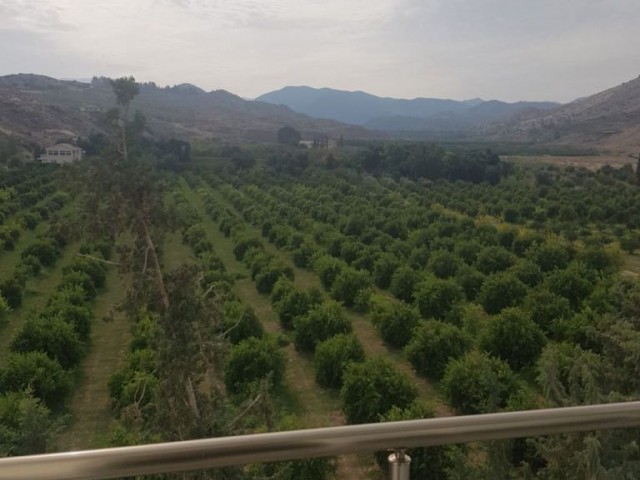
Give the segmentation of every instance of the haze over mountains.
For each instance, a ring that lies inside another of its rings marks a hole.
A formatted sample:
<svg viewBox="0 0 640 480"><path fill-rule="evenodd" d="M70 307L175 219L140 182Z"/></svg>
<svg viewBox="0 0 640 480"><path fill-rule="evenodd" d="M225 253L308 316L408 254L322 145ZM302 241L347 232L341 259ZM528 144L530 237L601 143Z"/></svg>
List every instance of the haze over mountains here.
<svg viewBox="0 0 640 480"><path fill-rule="evenodd" d="M518 116L535 114L558 107L560 104L552 102L526 102L508 103L495 100L487 101L477 98L461 101L432 98L400 99L378 97L361 91L351 92L325 88L318 89L304 86L295 87L289 86L282 89L262 95L255 100L286 106L297 112L318 118L324 118L390 132L431 130L438 131L467 131L477 126Z"/></svg>
<svg viewBox="0 0 640 480"><path fill-rule="evenodd" d="M275 142L278 129L285 125L290 125L301 131L305 139L321 136L367 139L381 138L380 134L357 126L342 124L329 120L316 119L294 112L286 107L245 100L224 90L207 92L197 86L186 84L162 88L152 83L141 84L140 94L132 102L131 111L140 110L144 113L153 132L162 136L174 136L185 139L210 138L233 142ZM104 112L115 106L115 97L107 79L101 78L89 83L74 81L64 81L45 76L29 74L0 76L0 132L11 134L45 144L66 137L87 136L90 132L104 130Z"/></svg>
<svg viewBox="0 0 640 480"><path fill-rule="evenodd" d="M428 98L408 100L378 97L362 92L347 92L325 88L289 87L263 95L254 101L246 100L224 90L206 91L194 85L186 83L171 87L159 87L152 83L142 84L140 93L134 100L130 110L142 109L154 135L173 136L189 140L205 138L231 142L274 142L279 127L290 125L301 131L304 139L312 139L317 136L366 140L395 137L429 140L522 142L527 143L584 146L612 152L635 153L640 149L640 77L618 86L564 105L547 102L524 102L508 103L495 100L485 101L477 98L463 101ZM116 103L108 78L96 78L90 83L57 80L51 77L29 74L0 76L0 134L11 134L41 145L64 138L87 136L93 131L104 131L104 113Z"/></svg>

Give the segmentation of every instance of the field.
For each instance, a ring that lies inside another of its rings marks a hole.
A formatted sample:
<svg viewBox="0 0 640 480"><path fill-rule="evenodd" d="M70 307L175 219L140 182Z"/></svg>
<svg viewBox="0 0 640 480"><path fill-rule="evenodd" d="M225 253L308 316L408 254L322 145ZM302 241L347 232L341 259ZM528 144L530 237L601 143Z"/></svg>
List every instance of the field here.
<svg viewBox="0 0 640 480"><path fill-rule="evenodd" d="M620 168L626 165L634 165L638 160L625 156L606 155L590 156L565 156L543 155L504 155L500 157L504 160L517 164L546 164L564 167L569 167L584 168L590 170L595 171L605 166L610 166L614 168Z"/></svg>
<svg viewBox="0 0 640 480"><path fill-rule="evenodd" d="M208 149L207 160L176 166L175 159L104 161L98 158L57 170L30 167L13 171L1 183L0 354L0 421L8 433L0 441L10 455L168 441L269 431L594 403L637 397L637 350L640 343L640 256L640 190L625 177L593 167L593 157L508 157L509 164L489 152L450 152L436 146L404 143L332 151L304 151L291 147ZM599 432L532 440L411 450L415 478L497 478L498 472L558 479L566 465L582 472L595 454L602 472L633 471L639 458L629 449L634 440L625 433ZM383 474L373 454L248 466L207 473L203 478L377 479ZM20 410L39 420L37 432L9 412ZM597 451L588 450L591 441L601 445Z"/></svg>

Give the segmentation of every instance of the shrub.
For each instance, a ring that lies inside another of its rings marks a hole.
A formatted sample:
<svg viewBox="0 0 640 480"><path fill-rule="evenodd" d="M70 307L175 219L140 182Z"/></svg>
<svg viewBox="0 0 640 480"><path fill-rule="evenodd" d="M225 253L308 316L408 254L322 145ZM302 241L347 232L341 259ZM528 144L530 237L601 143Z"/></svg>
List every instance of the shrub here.
<svg viewBox="0 0 640 480"><path fill-rule="evenodd" d="M409 306L402 302L394 301L387 299L383 297L372 302L371 315L371 319L385 342L394 347L401 348L407 344L413 335L413 332L418 323L419 315L415 308Z"/></svg>
<svg viewBox="0 0 640 480"><path fill-rule="evenodd" d="M381 416L387 414L394 406L403 409L409 406L417 396L417 391L408 378L396 369L390 361L382 358L372 358L360 363L352 363L348 365L344 374L341 391L342 409L348 422L352 424L378 422Z"/></svg>
<svg viewBox="0 0 640 480"><path fill-rule="evenodd" d="M264 329L252 308L244 305L239 300L231 300L224 303L223 308L223 316L222 329L226 334L226 338L233 344L237 344L243 340L252 337L261 338L264 334Z"/></svg>
<svg viewBox="0 0 640 480"><path fill-rule="evenodd" d="M512 371L504 361L492 357L480 352L472 351L460 358L450 361L445 370L444 376L441 384L443 392L450 404L461 413L468 414L490 413L506 406L509 396L517 389L517 383Z"/></svg>
<svg viewBox="0 0 640 480"><path fill-rule="evenodd" d="M293 289L274 305L279 316L280 324L284 329L289 330L293 328L296 318L306 315L314 307L322 303L322 293L316 289L312 289L308 291L304 291Z"/></svg>
<svg viewBox="0 0 640 480"><path fill-rule="evenodd" d="M285 355L273 340L267 337L259 339L252 337L241 342L232 348L224 368L224 381L227 388L231 393L241 393L253 383L270 377L272 384L276 387L280 385L284 374L286 359Z"/></svg>
<svg viewBox="0 0 640 480"><path fill-rule="evenodd" d="M495 274L487 278L480 291L478 299L480 303L488 314L494 314L500 313L504 308L516 306L520 305L527 293L527 287L512 274L504 272L503 273Z"/></svg>
<svg viewBox="0 0 640 480"><path fill-rule="evenodd" d="M419 284L415 293L416 304L421 315L427 318L445 319L447 315L454 307L464 301L465 295L462 287L452 280L444 280L434 278L423 281Z"/></svg>
<svg viewBox="0 0 640 480"><path fill-rule="evenodd" d="M355 362L362 362L364 359L364 351L362 346L357 337L352 334L347 335L343 334L338 334L318 344L315 352L314 359L315 377L318 384L325 387L338 388L342 385L342 379L344 371L348 364Z"/></svg>
<svg viewBox="0 0 640 480"><path fill-rule="evenodd" d="M353 306L355 299L360 291L368 289L371 287L371 279L368 273L364 271L359 271L349 267L342 270L336 277L332 285L331 294L334 299L344 302L346 306L351 307Z"/></svg>
<svg viewBox="0 0 640 480"><path fill-rule="evenodd" d="M422 321L414 331L411 339L404 350L407 358L416 370L422 375L438 379L442 377L447 363L452 359L461 357L470 347L470 340L458 327L438 321Z"/></svg>
<svg viewBox="0 0 640 480"><path fill-rule="evenodd" d="M2 283L0 286L0 295L4 298L11 309L19 308L22 302L22 293L23 289L19 282L18 282L16 278L10 278Z"/></svg>
<svg viewBox="0 0 640 480"><path fill-rule="evenodd" d="M297 350L306 351L314 351L317 344L335 335L350 333L352 329L351 321L347 318L341 305L334 301L328 300L310 310L308 314L302 317L298 317L294 322L295 332L295 346Z"/></svg>
<svg viewBox="0 0 640 480"><path fill-rule="evenodd" d="M34 395L50 407L61 407L71 391L72 383L69 373L65 372L58 361L48 357L46 353L38 351L20 353L13 353L9 355L5 366L0 372L0 392L21 392L31 388Z"/></svg>

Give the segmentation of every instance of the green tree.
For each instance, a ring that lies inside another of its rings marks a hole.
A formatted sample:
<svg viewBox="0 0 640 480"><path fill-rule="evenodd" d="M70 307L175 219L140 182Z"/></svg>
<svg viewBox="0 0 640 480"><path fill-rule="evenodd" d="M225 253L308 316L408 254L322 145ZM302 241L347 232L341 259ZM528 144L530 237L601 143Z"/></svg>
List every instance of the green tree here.
<svg viewBox="0 0 640 480"><path fill-rule="evenodd" d="M441 384L443 392L450 404L461 413L468 414L490 413L506 406L509 396L516 390L517 386L514 374L505 362L477 351L471 351L463 357L450 361L445 370L444 376Z"/></svg>
<svg viewBox="0 0 640 480"><path fill-rule="evenodd" d="M458 327L438 321L422 321L414 331L411 339L404 351L406 356L418 373L425 376L438 379L442 377L446 366L451 359L459 358L469 349L471 342L468 336L463 333Z"/></svg>
<svg viewBox="0 0 640 480"><path fill-rule="evenodd" d="M342 409L349 424L378 422L381 416L387 414L394 406L402 409L407 408L417 396L417 391L408 378L396 369L390 361L379 357L366 360L361 363L353 363L348 366L343 377L343 385L341 391Z"/></svg>
<svg viewBox="0 0 640 480"><path fill-rule="evenodd" d="M373 269L373 278L376 285L380 288L385 289L389 288L391 281L391 279L395 271L399 264L399 261L395 255L388 253L384 253L374 262Z"/></svg>
<svg viewBox="0 0 640 480"><path fill-rule="evenodd" d="M413 301L414 290L420 279L420 274L411 267L407 265L402 265L396 269L392 277L390 285L390 291L399 299L409 303Z"/></svg>
<svg viewBox="0 0 640 480"><path fill-rule="evenodd" d="M365 357L363 347L355 335L351 334L347 335L343 334L339 334L331 337L317 345L314 356L314 361L315 377L318 384L324 387L335 388L340 388L342 384L343 375L347 365L351 363L364 361Z"/></svg>
<svg viewBox="0 0 640 480"><path fill-rule="evenodd" d="M39 398L50 408L58 408L62 406L70 393L72 384L70 374L64 370L57 360L49 358L45 353L37 351L10 354L4 367L0 372L0 392L21 392L30 389L35 397Z"/></svg>
<svg viewBox="0 0 640 480"><path fill-rule="evenodd" d="M241 393L254 382L270 377L273 386L278 387L283 379L286 361L286 357L284 353L272 339L265 337L260 339L251 337L232 347L224 368L224 381L227 388L231 393Z"/></svg>
<svg viewBox="0 0 640 480"><path fill-rule="evenodd" d="M298 146L301 139L301 133L294 128L290 126L284 126L278 130L277 137L279 143L285 145L294 146Z"/></svg>
<svg viewBox="0 0 640 480"><path fill-rule="evenodd" d="M331 295L335 300L344 302L345 306L352 307L356 298L361 291L371 288L371 278L367 271L357 270L350 267L346 267L336 277L331 289Z"/></svg>
<svg viewBox="0 0 640 480"><path fill-rule="evenodd" d="M523 308L528 311L533 321L542 328L544 332L549 333L554 322L559 319L564 318L570 318L573 314L571 309L571 305L567 299L559 295L553 293L545 289L537 289L529 293L525 300Z"/></svg>
<svg viewBox="0 0 640 480"><path fill-rule="evenodd" d="M442 279L446 279L455 275L461 263L460 259L454 254L445 250L432 253L429 263L429 267L435 276Z"/></svg>
<svg viewBox="0 0 640 480"><path fill-rule="evenodd" d="M8 316L11 309L7 301L0 294L0 326L6 324L8 320Z"/></svg>
<svg viewBox="0 0 640 480"><path fill-rule="evenodd" d="M451 310L457 305L461 304L465 300L465 295L462 287L452 280L444 280L433 278L422 281L416 289L415 294L416 304L421 315L427 318L445 319Z"/></svg>
<svg viewBox="0 0 640 480"><path fill-rule="evenodd" d="M514 265L516 258L514 255L504 248L499 246L490 246L484 248L479 254L476 263L476 269L485 274L497 273L505 270Z"/></svg>
<svg viewBox="0 0 640 480"><path fill-rule="evenodd" d="M22 293L23 289L19 282L18 282L16 278L9 278L3 282L0 286L0 295L4 298L11 309L19 308L22 303Z"/></svg>
<svg viewBox="0 0 640 480"><path fill-rule="evenodd" d="M55 359L66 369L73 368L79 364L85 353L85 348L75 331L73 326L56 317L50 318L33 318L26 321L22 329L14 338L11 344L11 350L15 352L27 352L38 351L46 353L50 358Z"/></svg>
<svg viewBox="0 0 640 480"><path fill-rule="evenodd" d="M306 315L314 307L322 303L322 293L316 289L312 289L305 291L294 289L282 297L279 301L275 303L275 308L278 314L281 326L288 331L293 328L296 318Z"/></svg>
<svg viewBox="0 0 640 480"><path fill-rule="evenodd" d="M542 329L522 310L518 308L507 308L502 311L500 315L491 318L483 335L481 342L484 349L492 355L506 361L512 369L519 370L529 365L535 361L543 348L546 340Z"/></svg>
<svg viewBox="0 0 640 480"><path fill-rule="evenodd" d="M392 300L385 297L379 297L372 301L371 312L371 320L378 330L381 336L386 343L396 348L401 348L405 346L413 336L413 332L419 321L419 315L415 308L404 303Z"/></svg>
<svg viewBox="0 0 640 480"><path fill-rule="evenodd" d="M333 283L338 275L346 265L341 261L329 255L324 254L316 259L313 264L313 269L319 277L324 288L328 290L332 287Z"/></svg>
<svg viewBox="0 0 640 480"><path fill-rule="evenodd" d="M52 438L59 429L59 424L54 419L49 410L42 401L34 397L28 392L19 391L7 393L0 396L0 438L0 456L16 456L40 454L46 452Z"/></svg>
<svg viewBox="0 0 640 480"><path fill-rule="evenodd" d="M342 307L339 303L332 300L328 300L312 308L307 315L298 318L294 321L295 335L295 348L302 351L314 351L317 344L337 334L346 334L352 332L352 326L350 321L346 316Z"/></svg>
<svg viewBox="0 0 640 480"><path fill-rule="evenodd" d="M488 314L494 314L500 313L504 308L516 306L520 305L527 293L527 287L512 274L504 272L489 276L480 290L478 300Z"/></svg>

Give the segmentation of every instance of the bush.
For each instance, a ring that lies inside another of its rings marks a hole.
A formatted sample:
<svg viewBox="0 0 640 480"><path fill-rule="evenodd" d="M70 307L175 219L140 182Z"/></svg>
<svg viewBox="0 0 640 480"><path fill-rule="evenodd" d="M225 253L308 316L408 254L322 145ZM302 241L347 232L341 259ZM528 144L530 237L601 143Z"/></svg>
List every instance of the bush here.
<svg viewBox="0 0 640 480"><path fill-rule="evenodd" d="M443 279L450 278L456 274L461 263L460 259L454 254L443 249L442 251L436 252L431 256L429 263L429 267L436 277Z"/></svg>
<svg viewBox="0 0 640 480"><path fill-rule="evenodd" d="M91 328L92 314L91 310L85 306L81 305L75 305L70 303L58 302L56 303L58 304L47 307L41 316L46 317L56 317L71 325L81 341L86 342L89 338Z"/></svg>
<svg viewBox="0 0 640 480"><path fill-rule="evenodd" d="M371 319L385 342L394 347L401 348L405 346L413 336L413 332L418 323L419 318L419 314L413 307L409 306L402 302L394 301L382 297L373 302L371 310Z"/></svg>
<svg viewBox="0 0 640 480"><path fill-rule="evenodd" d="M270 377L273 386L278 387L283 379L286 361L286 356L272 339L266 337L259 339L251 337L241 342L232 348L224 368L224 381L229 393L242 393L253 383Z"/></svg>
<svg viewBox="0 0 640 480"><path fill-rule="evenodd" d="M223 308L223 316L222 329L226 334L226 338L233 344L237 344L243 340L252 337L261 338L264 334L264 329L252 308L243 304L237 300L231 300L224 303Z"/></svg>
<svg viewBox="0 0 640 480"><path fill-rule="evenodd" d="M427 318L435 318L441 320L445 319L451 310L457 305L461 304L465 300L465 295L462 287L452 280L428 279L419 284L415 293L416 304L421 315Z"/></svg>
<svg viewBox="0 0 640 480"><path fill-rule="evenodd" d="M292 280L294 279L294 274L292 269L277 262L271 262L263 268L261 270L255 277L256 284L256 288L259 293L270 294L276 282L282 277Z"/></svg>
<svg viewBox="0 0 640 480"><path fill-rule="evenodd" d="M527 293L527 287L512 274L504 272L503 273L495 274L487 278L480 291L478 299L480 303L488 314L494 314L500 313L504 308L516 306L520 305Z"/></svg>
<svg viewBox="0 0 640 480"><path fill-rule="evenodd" d="M7 280L0 285L0 295L4 298L11 309L15 309L19 308L22 303L22 293L23 289L19 282L14 278L12 278Z"/></svg>
<svg viewBox="0 0 640 480"><path fill-rule="evenodd" d="M517 308L509 308L502 311L500 315L490 319L481 341L483 348L491 354L505 361L515 370L519 370L533 363L541 352L546 340L542 329L523 311Z"/></svg>
<svg viewBox="0 0 640 480"><path fill-rule="evenodd" d="M307 315L297 318L294 323L295 331L295 346L297 350L306 351L314 351L317 344L335 335L350 333L352 329L351 321L347 318L341 305L335 301L329 300L313 308Z"/></svg>
<svg viewBox="0 0 640 480"><path fill-rule="evenodd" d="M348 364L355 362L362 362L365 357L363 347L355 335L351 334L350 335L338 334L318 344L315 352L314 359L315 377L318 384L324 387L337 388L341 387L344 371Z"/></svg>
<svg viewBox="0 0 640 480"><path fill-rule="evenodd" d="M352 424L378 422L381 416L387 414L394 406L402 409L407 408L417 396L417 391L408 378L396 369L390 361L382 358L373 358L360 363L353 363L348 366L343 377L343 384L341 391L342 408L348 423Z"/></svg>
<svg viewBox="0 0 640 480"><path fill-rule="evenodd" d="M65 372L58 361L48 357L46 353L38 351L33 351L22 353L13 353L9 355L5 366L0 372L0 392L21 392L31 388L34 395L50 407L60 408L71 391L72 383L69 373Z"/></svg>
<svg viewBox="0 0 640 480"><path fill-rule="evenodd" d="M11 350L15 352L25 352L38 351L45 352L50 358L55 359L66 369L72 368L79 364L85 352L84 347L73 327L60 318L55 317L51 318L38 318L26 320L22 329L13 340L11 344Z"/></svg>
<svg viewBox="0 0 640 480"><path fill-rule="evenodd" d="M483 249L478 256L476 263L477 270L485 274L497 273L505 270L512 266L515 262L516 258L514 255L504 248L499 246L491 246Z"/></svg>
<svg viewBox="0 0 640 480"><path fill-rule="evenodd" d="M316 289L304 291L293 289L275 304L275 308L279 316L280 324L284 329L289 330L293 328L296 318L304 316L314 307L322 303L322 293Z"/></svg>
<svg viewBox="0 0 640 480"><path fill-rule="evenodd" d="M22 259L31 255L37 258L43 266L47 267L53 265L57 259L60 253L58 248L54 240L49 238L41 239L24 249L21 255Z"/></svg>
<svg viewBox="0 0 640 480"><path fill-rule="evenodd" d="M352 307L356 298L361 291L371 288L371 279L368 273L364 271L360 271L347 267L342 270L337 276L332 284L331 295L335 300L344 302L345 306Z"/></svg>
<svg viewBox="0 0 640 480"><path fill-rule="evenodd" d="M463 357L450 361L445 370L444 376L441 384L443 392L450 404L461 413L468 414L490 413L506 406L509 397L518 387L513 373L507 364L501 360L489 356L481 352L471 351Z"/></svg>
<svg viewBox="0 0 640 480"><path fill-rule="evenodd" d="M97 261L85 258L74 259L72 264L66 266L63 270L63 275L67 276L69 274L73 272L78 272L83 273L89 276L95 288L102 288L104 285L106 280L107 270L104 264Z"/></svg>
<svg viewBox="0 0 640 480"><path fill-rule="evenodd" d="M413 301L414 290L421 277L420 274L411 267L407 265L403 265L396 269L392 277L390 285L390 291L399 299L409 303Z"/></svg>
<svg viewBox="0 0 640 480"><path fill-rule="evenodd" d="M91 277L86 273L78 271L70 271L63 276L61 281L58 286L58 290L62 290L75 287L75 286L80 287L85 294L85 300L89 300L94 299L97 293L96 291L96 287Z"/></svg>
<svg viewBox="0 0 640 480"><path fill-rule="evenodd" d="M48 449L48 445L51 438L56 432L58 425L53 419L50 410L38 399L33 397L29 392L21 391L17 392L10 392L0 396L0 424L2 428L0 432L0 449L3 456L19 456L45 453Z"/></svg>
<svg viewBox="0 0 640 480"><path fill-rule="evenodd" d="M6 324L8 320L8 316L11 310L11 309L7 301L0 295L0 326L2 326Z"/></svg>
<svg viewBox="0 0 640 480"><path fill-rule="evenodd" d="M544 332L549 333L554 322L562 318L570 318L573 314L570 302L565 298L544 289L538 289L529 293L524 303L524 309L529 312L531 318Z"/></svg>
<svg viewBox="0 0 640 480"><path fill-rule="evenodd" d="M345 266L343 262L335 258L328 255L322 255L313 262L313 269L320 279L323 286L326 290L330 290L336 278Z"/></svg>
<svg viewBox="0 0 640 480"><path fill-rule="evenodd" d="M414 331L411 339L404 351L406 356L418 373L425 376L438 379L442 377L446 366L451 359L459 358L469 349L471 341L458 327L438 321L422 321Z"/></svg>

